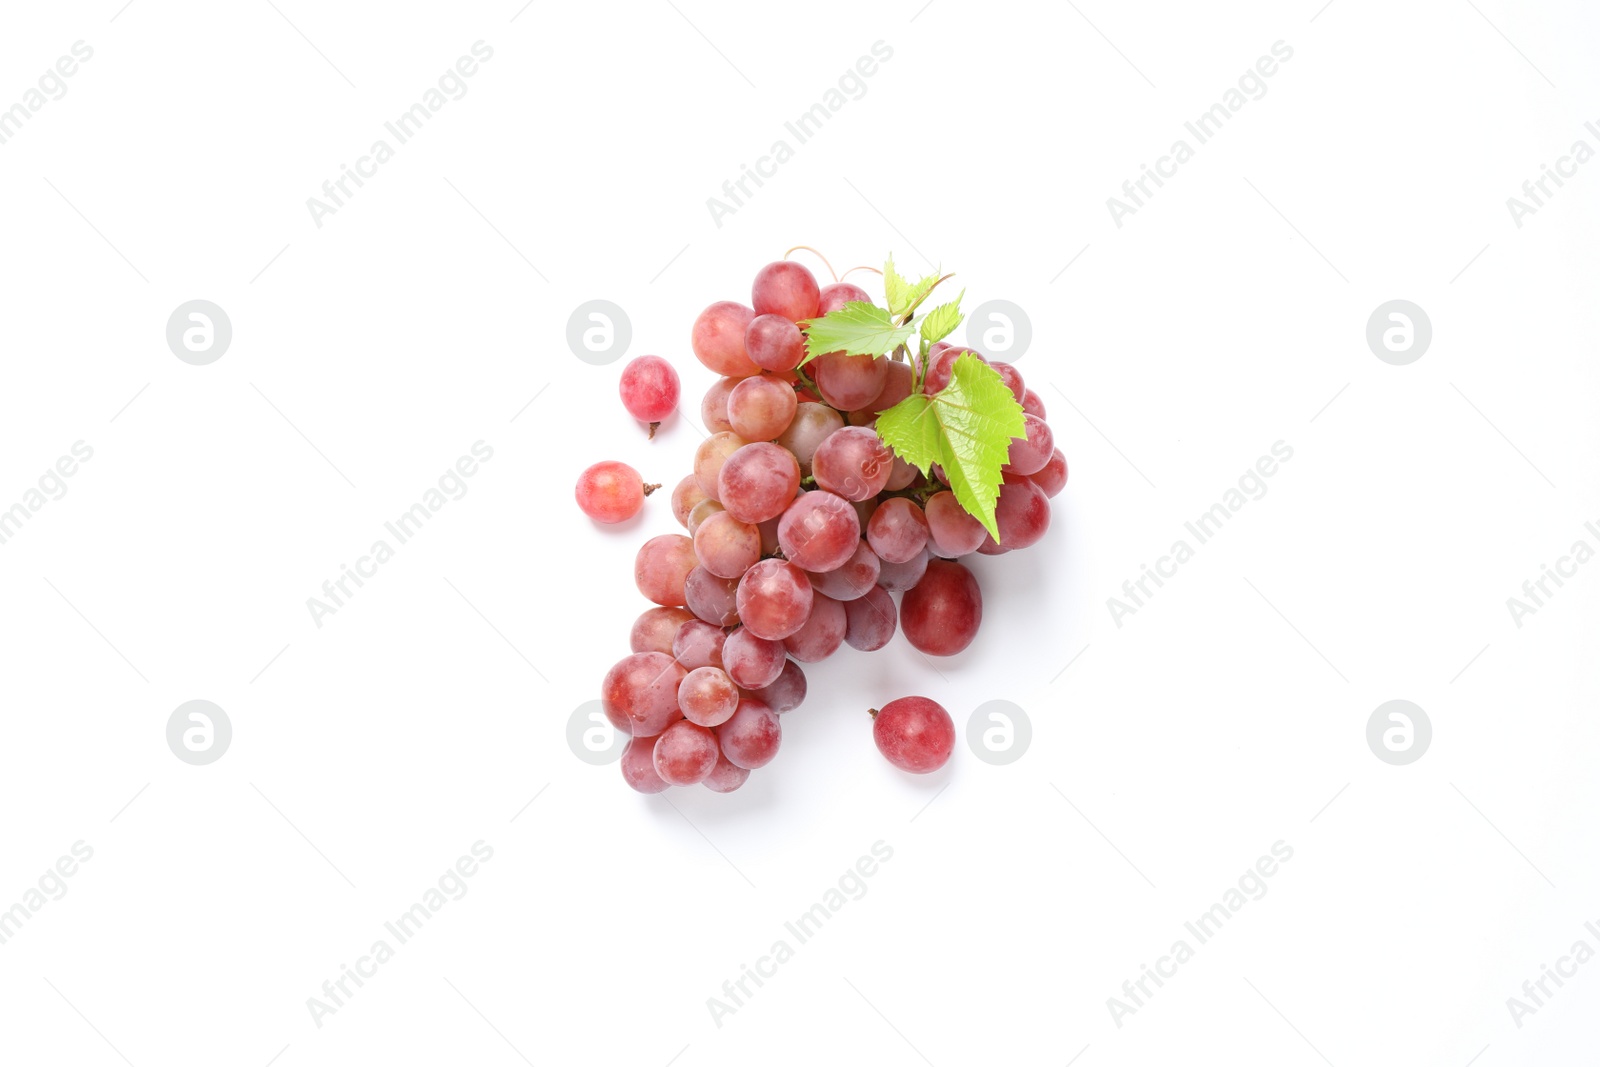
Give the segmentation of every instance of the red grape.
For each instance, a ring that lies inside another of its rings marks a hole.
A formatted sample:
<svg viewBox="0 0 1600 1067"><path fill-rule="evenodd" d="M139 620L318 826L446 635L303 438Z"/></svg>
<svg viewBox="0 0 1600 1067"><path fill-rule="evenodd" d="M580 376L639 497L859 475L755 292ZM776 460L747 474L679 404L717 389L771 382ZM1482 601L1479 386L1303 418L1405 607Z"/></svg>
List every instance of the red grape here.
<svg viewBox="0 0 1600 1067"><path fill-rule="evenodd" d="M803 703L807 690L807 683L805 675L799 664L791 660L786 660L778 677L769 686L751 691L750 696L766 704L776 712L783 713L793 710Z"/></svg>
<svg viewBox="0 0 1600 1067"><path fill-rule="evenodd" d="M664 606L680 606L684 604L684 581L697 564L692 541L682 534L667 534L652 538L643 545L636 556L634 571L635 581L639 591L649 599Z"/></svg>
<svg viewBox="0 0 1600 1067"><path fill-rule="evenodd" d="M781 741L781 726L778 714L766 705L752 698L741 699L735 714L715 730L723 754L731 763L746 769L755 769L765 765L775 757Z"/></svg>
<svg viewBox="0 0 1600 1067"><path fill-rule="evenodd" d="M602 685L601 699L604 712L616 728L637 737L655 736L682 714L678 707L677 688L687 672L670 656L657 652L633 653L608 670Z"/></svg>
<svg viewBox="0 0 1600 1067"><path fill-rule="evenodd" d="M852 501L867 500L882 491L893 470L894 455L873 430L862 427L845 427L830 435L818 448L813 458L813 474L819 487Z"/></svg>
<svg viewBox="0 0 1600 1067"><path fill-rule="evenodd" d="M738 688L724 670L713 666L705 666L690 671L680 684L677 696L679 707L687 720L705 727L715 727L730 718L736 709L739 698Z"/></svg>
<svg viewBox="0 0 1600 1067"><path fill-rule="evenodd" d="M720 752L712 772L700 783L717 793L728 793L740 788L748 778L751 772L730 762Z"/></svg>
<svg viewBox="0 0 1600 1067"><path fill-rule="evenodd" d="M656 737L635 737L630 740L620 760L621 773L628 785L638 792L646 794L660 793L670 787L661 777L655 768L653 755Z"/></svg>
<svg viewBox="0 0 1600 1067"><path fill-rule="evenodd" d="M622 522L635 516L641 510L647 490L638 472L626 464L615 461L603 461L592 465L581 473L575 488L576 503L586 515L598 522L612 524ZM650 486L650 492L659 486Z"/></svg>
<svg viewBox="0 0 1600 1067"><path fill-rule="evenodd" d="M863 539L857 542L850 557L841 567L825 572L806 572L815 590L834 599L847 602L863 596L879 582L881 567L880 559Z"/></svg>
<svg viewBox="0 0 1600 1067"><path fill-rule="evenodd" d="M981 591L975 578L963 565L952 561L934 559L929 562L922 580L905 593L901 607L901 627L912 646L927 655L946 656L957 654L968 647L977 634L982 616Z"/></svg>
<svg viewBox="0 0 1600 1067"><path fill-rule="evenodd" d="M871 303L871 298L867 292L854 284L846 282L835 282L820 289L817 313L819 317L833 311L842 309L846 303L853 302Z"/></svg>
<svg viewBox="0 0 1600 1067"><path fill-rule="evenodd" d="M873 586L865 595L844 605L846 616L845 640L852 648L862 651L875 651L885 646L893 636L897 622L897 609L890 592L879 586Z"/></svg>
<svg viewBox="0 0 1600 1067"><path fill-rule="evenodd" d="M723 646L724 669L735 684L744 689L760 689L772 684L782 672L786 653L781 641L762 639L744 627L730 634Z"/></svg>
<svg viewBox="0 0 1600 1067"><path fill-rule="evenodd" d="M701 401L701 416L706 434L713 434L732 430L728 417L728 399L733 389L744 379L740 378L722 377L708 389Z"/></svg>
<svg viewBox="0 0 1600 1067"><path fill-rule="evenodd" d="M1056 448L1044 468L1029 477L1045 494L1049 498L1056 496L1066 485L1068 473L1067 463L1061 450Z"/></svg>
<svg viewBox="0 0 1600 1067"><path fill-rule="evenodd" d="M891 701L874 714L873 737L879 750L892 765L911 773L924 774L937 770L947 762L953 752L955 741L955 728L951 716L941 705L925 697L911 696Z"/></svg>
<svg viewBox="0 0 1600 1067"><path fill-rule="evenodd" d="M790 425L796 412L798 401L793 387L773 377L762 375L744 379L730 394L728 400L728 415L733 431L747 441L771 441L781 435Z"/></svg>
<svg viewBox="0 0 1600 1067"><path fill-rule="evenodd" d="M794 418L787 429L777 438L776 443L793 453L804 475L811 476L813 457L819 446L835 431L844 426L844 420L837 411L823 403L803 402L798 404Z"/></svg>
<svg viewBox="0 0 1600 1067"><path fill-rule="evenodd" d="M845 605L822 594L814 594L811 613L802 627L783 641L789 656L802 663L818 662L831 656L844 641L846 629Z"/></svg>
<svg viewBox="0 0 1600 1067"><path fill-rule="evenodd" d="M691 332L691 347L701 363L718 374L739 378L759 373L760 369L748 357L745 347L745 336L749 323L756 313L750 308L731 301L720 301L709 306L696 319Z"/></svg>
<svg viewBox="0 0 1600 1067"><path fill-rule="evenodd" d="M790 372L803 360L805 353L804 335L794 321L778 314L762 314L752 319L746 333L746 350L751 361L764 370L776 372Z"/></svg>
<svg viewBox="0 0 1600 1067"><path fill-rule="evenodd" d="M736 520L730 513L724 511L707 517L699 524L693 536L694 549L701 566L717 577L728 579L741 577L761 556L760 533L756 526Z"/></svg>
<svg viewBox="0 0 1600 1067"><path fill-rule="evenodd" d="M737 579L722 579L697 566L687 576L684 587L686 607L700 620L724 627L737 625L739 620L736 605Z"/></svg>
<svg viewBox="0 0 1600 1067"><path fill-rule="evenodd" d="M709 498L699 487L694 475L690 474L684 477L673 489L671 503L674 516L681 525L688 527L689 517L696 505Z"/></svg>
<svg viewBox="0 0 1600 1067"><path fill-rule="evenodd" d="M1002 468L1005 473L1013 473L1021 475L1030 475L1046 467L1054 450L1053 433L1043 419L1030 415L1024 415L1025 438L1012 438L1009 446L1008 463Z"/></svg>
<svg viewBox="0 0 1600 1067"><path fill-rule="evenodd" d="M694 620L685 623L675 634L673 648L673 657L688 672L704 667L723 668L722 652L727 635L721 627L704 621Z"/></svg>
<svg viewBox="0 0 1600 1067"><path fill-rule="evenodd" d="M693 614L684 608L659 606L648 609L637 618L630 633L630 646L633 653L656 652L671 655L673 641L680 627L694 618Z"/></svg>
<svg viewBox="0 0 1600 1067"><path fill-rule="evenodd" d="M694 458L694 469L697 486L710 498L721 501L718 494L720 470L729 457L748 443L729 430L712 434L698 446Z"/></svg>
<svg viewBox="0 0 1600 1067"><path fill-rule="evenodd" d="M922 580L930 559L930 554L926 549L905 564L881 564L877 584L889 592L905 592L915 587Z"/></svg>
<svg viewBox="0 0 1600 1067"><path fill-rule="evenodd" d="M656 740L653 750L653 763L658 775L668 784L684 786L699 783L709 775L717 762L719 753L717 739L710 729L694 723L680 720L668 727Z"/></svg>
<svg viewBox="0 0 1600 1067"><path fill-rule="evenodd" d="M847 355L842 352L832 352L821 355L807 366L824 400L834 407L846 411L852 411L866 406L884 390L888 374L887 365L890 361L881 356Z"/></svg>
<svg viewBox="0 0 1600 1067"><path fill-rule="evenodd" d="M861 533L858 517L850 503L831 493L818 490L800 495L785 511L779 521L778 532L779 544L786 558L806 571L825 572L838 568L850 559L860 541Z"/></svg>
<svg viewBox="0 0 1600 1067"><path fill-rule="evenodd" d="M795 457L785 449L767 441L745 445L728 457L718 473L717 497L730 514L741 521L754 524L774 518L782 514L798 491L801 474Z"/></svg>
<svg viewBox="0 0 1600 1067"><path fill-rule="evenodd" d="M778 642L801 628L809 615L812 607L813 593L809 580L800 568L784 560L767 559L751 567L741 579L737 594L738 613L745 627L756 636Z"/></svg>
<svg viewBox="0 0 1600 1067"><path fill-rule="evenodd" d="M817 313L820 293L816 280L809 270L800 264L787 260L770 263L757 273L752 288L752 302L755 314L776 314L795 322L813 318Z"/></svg>
<svg viewBox="0 0 1600 1067"><path fill-rule="evenodd" d="M929 523L922 510L913 501L903 498L890 498L879 505L867 526L867 541L883 562L898 564L908 562L921 552L927 543L929 535Z"/></svg>
<svg viewBox="0 0 1600 1067"><path fill-rule="evenodd" d="M623 406L639 421L649 424L652 437L657 425L664 420L676 409L680 394L680 385L677 373L668 361L659 356L645 355L632 360L623 370L619 384L619 390Z"/></svg>

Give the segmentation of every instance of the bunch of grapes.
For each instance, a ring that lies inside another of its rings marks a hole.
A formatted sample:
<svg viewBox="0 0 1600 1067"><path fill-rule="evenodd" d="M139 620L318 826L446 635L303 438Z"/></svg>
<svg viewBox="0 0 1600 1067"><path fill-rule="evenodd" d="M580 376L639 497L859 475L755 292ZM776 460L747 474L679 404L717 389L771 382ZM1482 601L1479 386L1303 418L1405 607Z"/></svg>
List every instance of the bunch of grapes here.
<svg viewBox="0 0 1600 1067"><path fill-rule="evenodd" d="M781 716L799 706L807 693L803 665L824 661L845 645L868 653L886 647L898 628L914 648L933 657L958 654L975 639L984 612L978 581L960 559L972 553L999 555L1037 543L1049 527L1053 498L1067 481L1067 465L1047 423L1044 404L1013 366L940 341L920 353L874 356L826 353L806 362L807 323L853 302L871 303L868 292L845 281L821 287L806 267L784 259L758 271L750 306L726 300L709 305L694 322L690 344L700 362L722 377L705 393L700 411L709 436L695 452L693 470L671 490L672 513L687 532L652 537L637 552L633 574L639 591L654 604L633 622L629 654L606 673L600 698L611 724L631 737L620 762L623 778L640 793L700 783L717 792L732 792L776 756L782 737ZM892 452L875 430L876 417L919 389L932 397L950 382L955 361L968 352L995 370L1024 410L1025 436L1012 438L994 515L998 541L960 504L940 466L923 474ZM908 696L875 713L874 740L892 764L921 774L947 761L956 737L949 713L930 699ZM620 522L638 513L651 487L623 463L599 463L585 472L576 489L579 507L600 522ZM659 423L678 403L678 376L660 356L645 356L630 363L621 380L622 403L641 423Z"/></svg>

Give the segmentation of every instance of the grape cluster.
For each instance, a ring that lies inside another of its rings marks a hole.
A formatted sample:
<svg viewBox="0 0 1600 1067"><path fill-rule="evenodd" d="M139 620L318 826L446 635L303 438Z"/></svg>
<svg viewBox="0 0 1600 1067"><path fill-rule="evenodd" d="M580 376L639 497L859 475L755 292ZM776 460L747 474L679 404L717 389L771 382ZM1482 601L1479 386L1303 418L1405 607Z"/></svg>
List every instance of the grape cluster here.
<svg viewBox="0 0 1600 1067"><path fill-rule="evenodd" d="M611 724L631 737L620 762L626 783L644 794L696 783L728 793L776 756L782 736L780 715L799 706L807 691L802 665L825 660L845 644L863 652L882 649L898 629L925 655L954 656L973 642L983 615L978 580L958 559L971 553L1000 554L1035 544L1050 526L1050 500L1067 482L1066 462L1045 420L1045 405L1013 366L941 341L930 346L923 369L912 360L828 353L806 362L805 322L870 296L847 281L821 287L806 267L788 260L768 264L755 276L751 306L724 300L707 307L694 322L690 342L698 361L722 377L705 393L700 410L709 437L696 450L692 470L671 492L672 511L688 533L656 536L639 548L633 569L637 588L653 604L632 625L629 654L606 673L600 698ZM932 396L948 385L956 359L968 351L997 371L1025 412L1026 436L1012 439L995 514L998 542L961 506L937 465L925 476L894 454L874 430L876 416L920 389ZM619 464L597 464L578 485L578 504L591 516L611 523L633 516L644 502L637 473ZM678 376L657 356L648 367L623 373L623 404L643 422L658 423L677 401ZM876 723L878 746L905 770L929 771L943 764L953 746L954 728L927 733L919 718L916 758L891 756L899 710Z"/></svg>

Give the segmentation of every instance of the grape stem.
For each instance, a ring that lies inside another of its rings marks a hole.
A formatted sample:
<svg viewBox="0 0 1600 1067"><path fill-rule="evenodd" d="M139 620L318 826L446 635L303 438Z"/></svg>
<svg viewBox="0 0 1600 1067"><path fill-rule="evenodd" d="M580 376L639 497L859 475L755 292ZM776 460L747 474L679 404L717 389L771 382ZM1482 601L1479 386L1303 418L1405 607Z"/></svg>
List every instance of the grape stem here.
<svg viewBox="0 0 1600 1067"><path fill-rule="evenodd" d="M882 271L870 266L863 265L849 268L840 279L841 281L850 274L858 270L867 270L877 274L882 275Z"/></svg>
<svg viewBox="0 0 1600 1067"><path fill-rule="evenodd" d="M647 439L652 441L660 424L659 421L648 423L648 428Z"/></svg>
<svg viewBox="0 0 1600 1067"><path fill-rule="evenodd" d="M642 487L643 496L649 497L653 492L661 488L661 483L644 483Z"/></svg>
<svg viewBox="0 0 1600 1067"><path fill-rule="evenodd" d="M875 719L879 713L880 709L872 708L868 710L870 716Z"/></svg>
<svg viewBox="0 0 1600 1067"><path fill-rule="evenodd" d="M825 256L813 247L805 245L797 245L786 251L783 258L788 259L796 250L806 250L811 252L819 258L828 269L836 284L840 279L831 264Z"/></svg>
<svg viewBox="0 0 1600 1067"><path fill-rule="evenodd" d="M814 381L800 368L796 367L794 372L798 380L802 385L820 398L821 395Z"/></svg>

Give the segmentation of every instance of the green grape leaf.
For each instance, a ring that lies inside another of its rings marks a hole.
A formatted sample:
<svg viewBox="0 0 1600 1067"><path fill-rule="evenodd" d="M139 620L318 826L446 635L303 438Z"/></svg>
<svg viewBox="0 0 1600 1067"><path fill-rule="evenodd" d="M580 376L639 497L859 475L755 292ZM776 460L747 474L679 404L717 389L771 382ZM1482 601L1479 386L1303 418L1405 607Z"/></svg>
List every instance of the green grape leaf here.
<svg viewBox="0 0 1600 1067"><path fill-rule="evenodd" d="M964 294L964 289L953 301L936 307L922 318L920 325L921 340L929 345L946 337L959 325L963 318L959 306Z"/></svg>
<svg viewBox="0 0 1600 1067"><path fill-rule="evenodd" d="M913 284L899 274L895 268L891 255L886 262L883 274L887 301L890 315L895 318L904 318L919 305L941 278L938 272L924 277Z"/></svg>
<svg viewBox="0 0 1600 1067"><path fill-rule="evenodd" d="M806 325L806 354L801 366L826 353L843 352L849 355L879 356L890 352L910 338L916 328L911 325L896 325L887 310L866 302L850 301L843 307L819 318L809 320Z"/></svg>
<svg viewBox="0 0 1600 1067"><path fill-rule="evenodd" d="M878 416L878 436L900 457L926 474L934 462L941 466L960 507L979 521L995 540L1000 540L995 515L1002 478L1001 467L1007 462L1011 439L1025 436L1024 412L997 371L968 353L956 359L949 384L933 397L916 393Z"/></svg>

